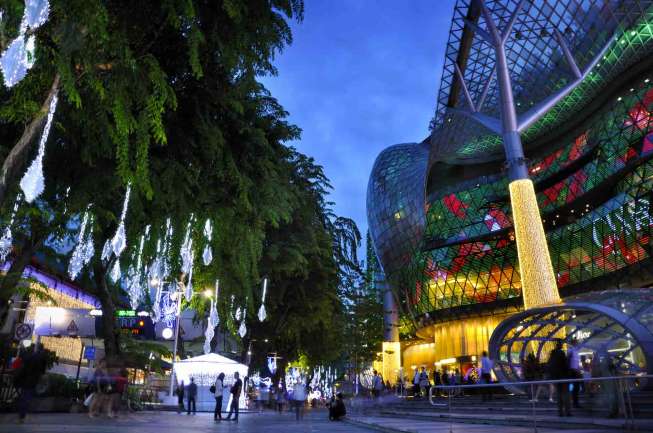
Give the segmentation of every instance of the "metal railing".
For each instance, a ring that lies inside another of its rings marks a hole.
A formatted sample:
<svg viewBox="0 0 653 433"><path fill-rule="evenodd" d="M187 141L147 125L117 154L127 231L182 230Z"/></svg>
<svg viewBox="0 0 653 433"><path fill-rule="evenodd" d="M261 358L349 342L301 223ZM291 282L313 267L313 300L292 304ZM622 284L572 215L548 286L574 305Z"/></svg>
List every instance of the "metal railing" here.
<svg viewBox="0 0 653 433"><path fill-rule="evenodd" d="M441 407L445 405L433 401L433 394L435 390L443 390L447 392L449 420L450 424L450 433L453 433L452 399L454 396L454 392L466 389L476 389L522 387L530 388L530 390L533 424L533 431L537 433L538 429L536 412L535 387L540 385L567 384L575 384L576 387L579 382L587 383L604 382L613 381L617 384L616 391L620 413L622 413L625 422L624 427L629 430L635 430L636 428L631 396L630 387L627 383L629 381L638 381L644 379L653 379L653 375L634 375L632 376L618 376L549 380L526 381L512 382L499 382L463 385L445 385L431 386L428 391L429 403L433 406L437 406ZM565 398L572 398L568 394Z"/></svg>

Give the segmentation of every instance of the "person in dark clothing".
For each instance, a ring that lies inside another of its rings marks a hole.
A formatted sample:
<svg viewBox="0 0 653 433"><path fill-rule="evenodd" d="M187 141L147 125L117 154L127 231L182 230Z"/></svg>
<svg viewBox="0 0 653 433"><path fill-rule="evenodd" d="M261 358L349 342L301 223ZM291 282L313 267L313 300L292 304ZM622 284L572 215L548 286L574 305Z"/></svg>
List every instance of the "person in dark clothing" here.
<svg viewBox="0 0 653 433"><path fill-rule="evenodd" d="M194 382L194 378L190 377L190 383L188 387L188 396L187 398L188 402L187 415L194 414L196 413L196 402L197 390L197 386Z"/></svg>
<svg viewBox="0 0 653 433"><path fill-rule="evenodd" d="M329 419L333 421L338 421L342 419L346 414L346 408L344 404L342 393L338 393L335 397L331 402L329 406Z"/></svg>
<svg viewBox="0 0 653 433"><path fill-rule="evenodd" d="M180 413L183 411L184 407L184 402L185 388L183 380L182 380L175 390L178 400L178 408L177 412Z"/></svg>
<svg viewBox="0 0 653 433"><path fill-rule="evenodd" d="M239 373L235 371L234 375L235 381L231 388L232 400L228 414L225 420L231 420L232 413L235 414L234 419L235 422L238 422L239 406L239 399L241 394L242 388L242 381L239 377Z"/></svg>
<svg viewBox="0 0 653 433"><path fill-rule="evenodd" d="M441 386L442 385L441 374L439 370L435 369L433 373L433 382L435 387ZM441 390L436 388L435 394L438 396L441 395Z"/></svg>
<svg viewBox="0 0 653 433"><path fill-rule="evenodd" d="M35 394L35 389L41 377L45 372L47 368L47 361L43 349L41 345L37 345L33 353L24 355L22 364L19 369L14 379L16 388L20 389L20 393L18 402L19 420L22 424L26 417L29 404Z"/></svg>
<svg viewBox="0 0 653 433"><path fill-rule="evenodd" d="M549 377L553 380L567 379L570 378L568 357L563 350L563 345L562 341L558 341L554 350L551 351L548 363L548 371ZM571 416L571 403L569 393L569 383L556 383L556 387L558 402L558 406L559 416Z"/></svg>

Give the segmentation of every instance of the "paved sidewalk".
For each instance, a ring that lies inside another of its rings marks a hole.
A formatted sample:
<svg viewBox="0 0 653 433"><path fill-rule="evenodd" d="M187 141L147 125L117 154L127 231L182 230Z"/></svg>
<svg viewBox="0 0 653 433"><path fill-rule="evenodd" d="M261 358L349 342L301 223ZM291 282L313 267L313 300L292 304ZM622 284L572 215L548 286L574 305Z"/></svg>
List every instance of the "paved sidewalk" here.
<svg viewBox="0 0 653 433"><path fill-rule="evenodd" d="M366 426L376 428L377 431L392 432L421 433L450 433L450 424L447 422L437 422L421 420L415 420L384 417L362 416L355 416L350 418L350 425L358 427ZM453 433L533 433L533 427L527 427L481 424L467 424L453 423ZM558 429L544 428L542 425L538 427L538 433L551 433L555 432L576 433L607 433L606 429L566 429L562 430ZM611 430L611 432L618 432L618 429Z"/></svg>
<svg viewBox="0 0 653 433"><path fill-rule="evenodd" d="M303 432L328 433L370 433L370 428L356 427L345 423L328 421L326 410L307 410L304 421L296 422L292 413L279 414L272 412L242 414L238 423L224 421L217 423L213 421L213 414L201 413L189 416L184 414L179 415L173 412L142 412L127 414L115 419L101 418L90 419L86 414L38 414L29 416L26 424L17 424L17 414L0 414L0 432L23 433L175 433L234 432L246 433L255 432L276 433Z"/></svg>

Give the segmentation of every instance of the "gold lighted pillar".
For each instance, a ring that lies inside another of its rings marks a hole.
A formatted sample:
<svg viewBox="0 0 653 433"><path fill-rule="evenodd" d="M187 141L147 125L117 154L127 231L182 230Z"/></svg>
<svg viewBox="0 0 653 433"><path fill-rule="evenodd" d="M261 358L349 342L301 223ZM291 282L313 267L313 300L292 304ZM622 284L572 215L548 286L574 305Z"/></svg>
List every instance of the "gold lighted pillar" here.
<svg viewBox="0 0 653 433"><path fill-rule="evenodd" d="M383 365L382 372L383 380L388 381L393 385L396 383L401 365L401 347L400 342L396 342L384 341L382 344L383 353L382 354Z"/></svg>
<svg viewBox="0 0 653 433"><path fill-rule="evenodd" d="M522 292L525 310L534 307L553 304L561 302L549 252L547 241L541 219L534 189L533 182L529 179L519 179L510 183L509 188L521 278Z"/></svg>

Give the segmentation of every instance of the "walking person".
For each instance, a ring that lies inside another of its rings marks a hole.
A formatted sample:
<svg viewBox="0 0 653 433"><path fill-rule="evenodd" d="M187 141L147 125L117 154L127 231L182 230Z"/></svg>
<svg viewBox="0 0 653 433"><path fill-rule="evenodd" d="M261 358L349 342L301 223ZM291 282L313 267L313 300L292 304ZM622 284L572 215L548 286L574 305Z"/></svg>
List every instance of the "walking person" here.
<svg viewBox="0 0 653 433"><path fill-rule="evenodd" d="M293 401L295 408L297 421L303 419L303 415L306 398L306 387L304 383L304 378L300 377L293 387Z"/></svg>
<svg viewBox="0 0 653 433"><path fill-rule="evenodd" d="M383 388L383 382L381 377L378 373L376 369L375 371L374 369L373 374L372 393L374 398L377 399L380 395L381 392Z"/></svg>
<svg viewBox="0 0 653 433"><path fill-rule="evenodd" d="M238 372L235 372L234 375L235 382L231 387L230 391L232 399L229 411L226 420L231 420L232 413L234 415L234 421L238 423L239 407L239 401L242 390L243 384Z"/></svg>
<svg viewBox="0 0 653 433"><path fill-rule="evenodd" d="M419 398L420 394L420 385L419 380L420 382L420 377L418 369L416 367L414 374L412 382L413 384L413 392L414 398Z"/></svg>
<svg viewBox="0 0 653 433"><path fill-rule="evenodd" d="M433 382L436 390L435 392L436 396L442 395L441 394L441 390L436 387L438 387L442 385L441 377L441 373L438 369L434 369L433 376Z"/></svg>
<svg viewBox="0 0 653 433"><path fill-rule="evenodd" d="M215 403L214 416L214 421L222 420L222 416L221 416L223 400L224 382L225 373L220 373L217 378L214 385L214 394L216 405Z"/></svg>
<svg viewBox="0 0 653 433"><path fill-rule="evenodd" d="M41 377L45 372L47 368L47 361L42 347L39 343L32 354L26 354L22 359L22 363L19 368L14 380L15 385L20 391L18 402L19 422L24 423L27 413L29 404L35 394L36 387Z"/></svg>
<svg viewBox="0 0 653 433"><path fill-rule="evenodd" d="M549 376L552 380L567 379L569 378L569 363L568 358L563 349L563 344L561 340L557 340L555 349L551 351L549 358L548 367ZM558 403L558 408L559 416L571 416L571 403L569 397L569 390L568 383L556 383L556 387Z"/></svg>
<svg viewBox="0 0 653 433"><path fill-rule="evenodd" d="M177 395L178 402L178 406L177 413L180 414L184 409L184 404L185 388L184 381L182 380L175 390L175 394Z"/></svg>
<svg viewBox="0 0 653 433"><path fill-rule="evenodd" d="M569 364L569 374L570 378L582 379L583 375L579 351L577 347L577 341L574 337L570 342L571 344L567 353ZM580 380L573 383L572 394L572 403L574 408L580 408L579 401L579 393L583 382Z"/></svg>
<svg viewBox="0 0 653 433"><path fill-rule="evenodd" d="M493 363L491 359L489 359L487 351L483 351L481 361L481 377L482 383L487 384L492 384L492 379L491 375L493 367ZM492 400L492 387L482 387L482 401Z"/></svg>
<svg viewBox="0 0 653 433"><path fill-rule="evenodd" d="M190 377L190 384L188 385L187 400L187 415L196 414L196 404L197 390L197 386L194 381L194 377Z"/></svg>
<svg viewBox="0 0 653 433"><path fill-rule="evenodd" d="M422 367L421 370L420 374L419 381L420 390L424 392L427 397L430 387L430 381L425 367Z"/></svg>
<svg viewBox="0 0 653 433"><path fill-rule="evenodd" d="M110 382L107 371L105 368L106 364L104 360L99 360L95 369L92 379L92 383L94 387L94 392L89 408L89 417L93 418L99 415L105 405L105 402L108 397L108 392L110 389Z"/></svg>

